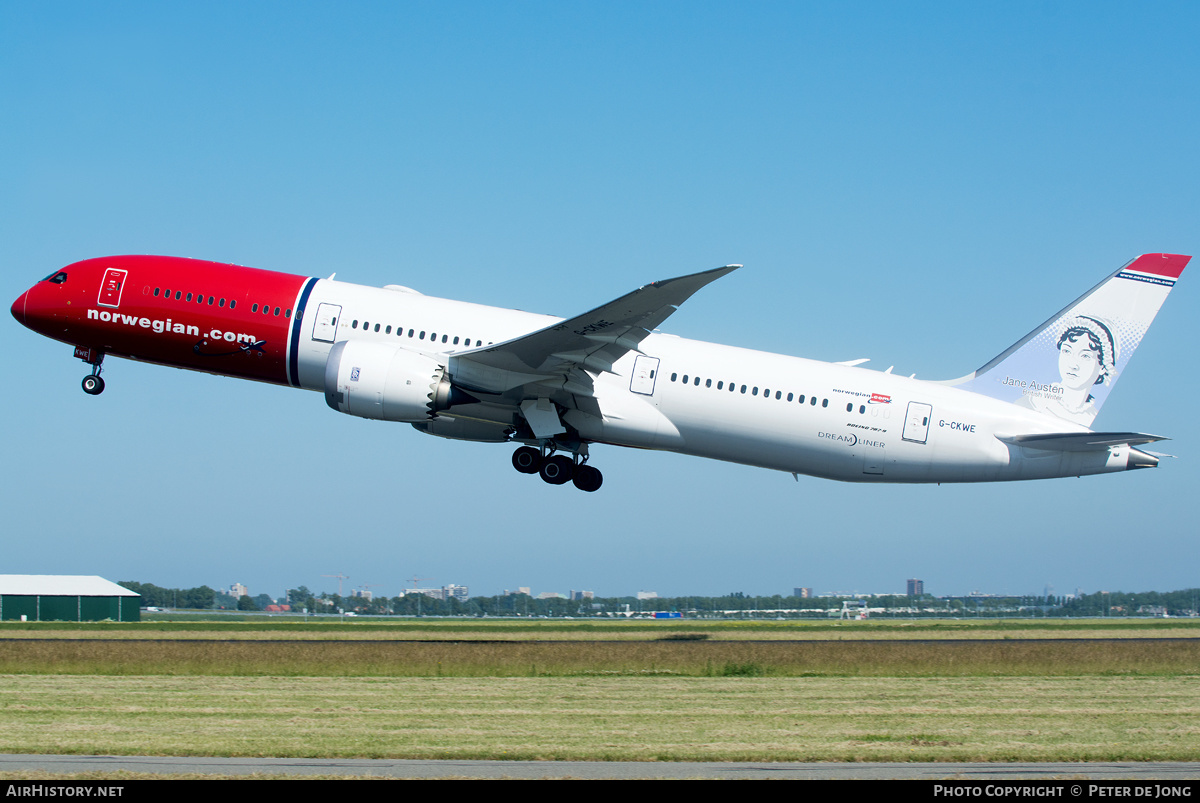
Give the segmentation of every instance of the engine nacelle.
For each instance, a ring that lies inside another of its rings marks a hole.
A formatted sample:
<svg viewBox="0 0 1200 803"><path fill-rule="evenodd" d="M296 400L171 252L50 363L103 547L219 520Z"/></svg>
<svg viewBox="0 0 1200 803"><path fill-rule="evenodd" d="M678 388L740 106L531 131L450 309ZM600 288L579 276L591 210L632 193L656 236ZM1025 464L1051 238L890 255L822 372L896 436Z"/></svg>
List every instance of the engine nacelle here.
<svg viewBox="0 0 1200 803"><path fill-rule="evenodd" d="M361 341L340 341L333 346L327 359L324 387L327 404L336 411L371 419L405 422L420 422L428 420L457 401L462 394L453 388L446 375L446 367L426 356L391 345Z"/></svg>

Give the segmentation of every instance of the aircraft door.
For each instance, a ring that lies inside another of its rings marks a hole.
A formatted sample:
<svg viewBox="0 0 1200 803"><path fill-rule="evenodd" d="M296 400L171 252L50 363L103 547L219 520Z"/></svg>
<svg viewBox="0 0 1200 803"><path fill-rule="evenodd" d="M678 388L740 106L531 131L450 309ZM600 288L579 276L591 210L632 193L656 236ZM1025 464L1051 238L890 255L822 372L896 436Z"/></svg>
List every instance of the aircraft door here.
<svg viewBox="0 0 1200 803"><path fill-rule="evenodd" d="M97 304L102 306L115 308L119 307L123 288L127 274L127 270L114 268L107 268L103 276Z"/></svg>
<svg viewBox="0 0 1200 803"><path fill-rule="evenodd" d="M643 355L639 355L635 360L630 386L631 392L647 395L653 395L656 377L660 363L659 359Z"/></svg>
<svg viewBox="0 0 1200 803"><path fill-rule="evenodd" d="M932 409L931 405L911 401L908 406L902 438L904 440L919 443L927 443L928 430Z"/></svg>
<svg viewBox="0 0 1200 803"><path fill-rule="evenodd" d="M315 318L312 336L313 340L331 343L335 342L336 337L337 323L341 313L341 306L328 303L320 303Z"/></svg>

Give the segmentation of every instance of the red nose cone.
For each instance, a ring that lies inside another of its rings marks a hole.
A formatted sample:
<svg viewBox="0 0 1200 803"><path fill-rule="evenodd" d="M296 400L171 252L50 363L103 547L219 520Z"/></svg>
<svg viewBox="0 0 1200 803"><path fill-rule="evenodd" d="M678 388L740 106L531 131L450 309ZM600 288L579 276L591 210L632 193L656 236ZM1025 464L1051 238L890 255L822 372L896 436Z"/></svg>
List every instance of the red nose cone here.
<svg viewBox="0 0 1200 803"><path fill-rule="evenodd" d="M25 305L28 292L27 290L15 301L11 307L11 312L15 319L23 325L25 324Z"/></svg>

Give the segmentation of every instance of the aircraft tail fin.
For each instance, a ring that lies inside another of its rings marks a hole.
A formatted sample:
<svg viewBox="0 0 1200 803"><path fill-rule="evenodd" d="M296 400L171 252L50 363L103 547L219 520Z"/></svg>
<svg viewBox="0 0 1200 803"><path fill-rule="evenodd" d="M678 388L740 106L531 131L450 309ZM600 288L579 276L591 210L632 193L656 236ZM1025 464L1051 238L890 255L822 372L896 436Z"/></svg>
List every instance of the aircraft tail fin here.
<svg viewBox="0 0 1200 803"><path fill-rule="evenodd" d="M975 372L949 384L1089 427L1191 257L1171 254L1144 254L1131 261Z"/></svg>

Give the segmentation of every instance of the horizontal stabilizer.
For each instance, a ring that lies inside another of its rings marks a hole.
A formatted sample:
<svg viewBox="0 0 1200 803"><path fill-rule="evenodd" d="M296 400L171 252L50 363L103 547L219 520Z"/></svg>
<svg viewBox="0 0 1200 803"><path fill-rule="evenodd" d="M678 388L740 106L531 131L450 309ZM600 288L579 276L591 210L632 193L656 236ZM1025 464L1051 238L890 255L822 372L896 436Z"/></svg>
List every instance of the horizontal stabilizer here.
<svg viewBox="0 0 1200 803"><path fill-rule="evenodd" d="M1050 451L1065 451L1069 452L1096 451L1122 445L1136 446L1166 440L1167 438L1142 433L1126 432L1085 432L1081 433L1060 433L1005 436L996 436L1003 442L1014 445Z"/></svg>

